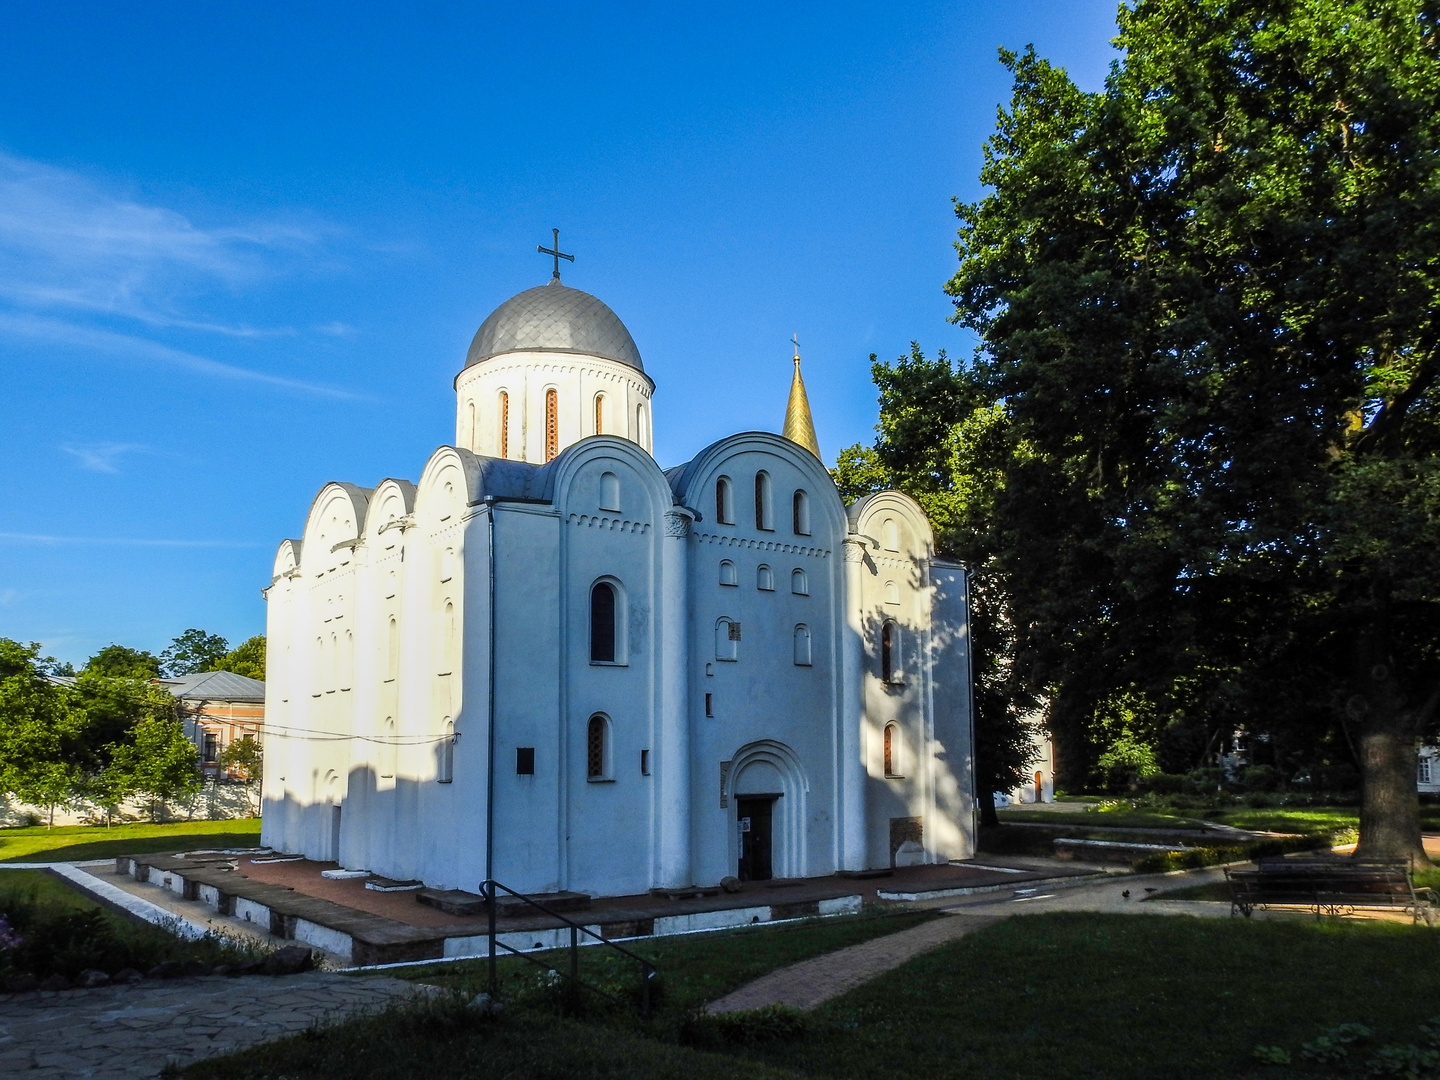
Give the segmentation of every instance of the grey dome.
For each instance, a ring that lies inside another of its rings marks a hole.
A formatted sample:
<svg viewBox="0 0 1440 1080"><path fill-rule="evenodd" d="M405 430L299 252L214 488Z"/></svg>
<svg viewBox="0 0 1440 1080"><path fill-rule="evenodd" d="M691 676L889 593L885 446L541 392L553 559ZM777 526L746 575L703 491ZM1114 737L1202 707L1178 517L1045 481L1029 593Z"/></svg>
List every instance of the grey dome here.
<svg viewBox="0 0 1440 1080"><path fill-rule="evenodd" d="M607 305L590 294L564 286L556 279L547 284L521 292L498 307L481 325L470 346L465 364L466 368L499 354L515 351L553 351L591 355L620 362L643 372L643 365L635 342L621 321Z"/></svg>

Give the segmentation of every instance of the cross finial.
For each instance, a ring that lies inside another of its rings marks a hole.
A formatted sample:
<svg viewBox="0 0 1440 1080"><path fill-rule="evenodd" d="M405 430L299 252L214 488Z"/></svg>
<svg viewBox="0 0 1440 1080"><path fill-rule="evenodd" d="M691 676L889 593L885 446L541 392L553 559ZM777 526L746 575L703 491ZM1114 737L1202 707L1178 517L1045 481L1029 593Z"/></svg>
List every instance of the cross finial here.
<svg viewBox="0 0 1440 1080"><path fill-rule="evenodd" d="M798 344L798 333L796 334L792 334L792 342L794 346L794 354L793 359L798 362L800 359Z"/></svg>
<svg viewBox="0 0 1440 1080"><path fill-rule="evenodd" d="M571 254L565 254L559 250L558 235L559 229L552 229L553 239L553 248L546 248L542 245L537 245L537 252L554 256L554 268L552 278L552 282L560 282L559 260L563 258L573 263L575 257Z"/></svg>

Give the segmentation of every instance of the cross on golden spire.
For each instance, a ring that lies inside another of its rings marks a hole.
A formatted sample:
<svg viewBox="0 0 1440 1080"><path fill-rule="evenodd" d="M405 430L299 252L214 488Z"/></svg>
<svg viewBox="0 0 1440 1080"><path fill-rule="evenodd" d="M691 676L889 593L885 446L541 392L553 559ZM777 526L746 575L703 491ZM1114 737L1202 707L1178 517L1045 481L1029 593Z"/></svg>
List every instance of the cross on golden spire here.
<svg viewBox="0 0 1440 1080"><path fill-rule="evenodd" d="M782 436L810 451L818 460L821 456L805 389L801 375L797 333L792 336L794 369Z"/></svg>

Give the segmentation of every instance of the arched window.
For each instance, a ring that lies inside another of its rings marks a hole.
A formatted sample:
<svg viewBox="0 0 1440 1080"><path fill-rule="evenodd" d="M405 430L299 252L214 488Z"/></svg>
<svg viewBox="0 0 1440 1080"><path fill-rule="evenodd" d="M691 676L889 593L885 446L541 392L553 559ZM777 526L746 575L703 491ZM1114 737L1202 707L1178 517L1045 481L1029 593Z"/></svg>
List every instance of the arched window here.
<svg viewBox="0 0 1440 1080"><path fill-rule="evenodd" d="M472 400L467 407L468 414L467 435L467 445L473 449L476 445L476 414L475 405Z"/></svg>
<svg viewBox="0 0 1440 1080"><path fill-rule="evenodd" d="M880 654L881 680L888 683L899 681L900 665L900 652L899 629L894 620L886 620L881 627Z"/></svg>
<svg viewBox="0 0 1440 1080"><path fill-rule="evenodd" d="M594 434L603 434L604 394L596 394L594 401Z"/></svg>
<svg viewBox="0 0 1440 1080"><path fill-rule="evenodd" d="M883 544L886 550L893 551L899 551L899 529L895 520L886 518L882 526L882 534Z"/></svg>
<svg viewBox="0 0 1440 1080"><path fill-rule="evenodd" d="M648 420L646 410L644 404L639 404L636 410L636 440L642 448L648 446Z"/></svg>
<svg viewBox="0 0 1440 1080"><path fill-rule="evenodd" d="M719 566L719 584L723 586L738 586L738 578L735 564L729 560L722 560Z"/></svg>
<svg viewBox="0 0 1440 1080"><path fill-rule="evenodd" d="M590 717L587 727L587 777L590 781L608 778L607 760L608 756L607 721L603 715L597 714Z"/></svg>
<svg viewBox="0 0 1440 1080"><path fill-rule="evenodd" d="M722 524L734 524L732 485L729 478L722 476L716 480L716 522Z"/></svg>
<svg viewBox="0 0 1440 1080"><path fill-rule="evenodd" d="M600 479L600 496L599 509L618 512L620 508L620 487L617 475L612 472L604 472Z"/></svg>
<svg viewBox="0 0 1440 1080"><path fill-rule="evenodd" d="M498 447L500 458L508 458L508 407L509 401L508 392L501 390L498 396L498 410L499 414L498 433L499 440Z"/></svg>
<svg viewBox="0 0 1440 1080"><path fill-rule="evenodd" d="M385 778L391 778L395 777L398 752L396 737L396 726L393 718L386 718L382 727L382 737L379 756L380 762L380 777Z"/></svg>
<svg viewBox="0 0 1440 1080"><path fill-rule="evenodd" d="M399 662L399 640L398 621L393 617L389 619L388 630L386 681L391 683L397 678Z"/></svg>
<svg viewBox="0 0 1440 1080"><path fill-rule="evenodd" d="M440 668L438 673L443 675L452 673L456 666L458 638L454 605L448 600L444 606L441 628L442 632L442 640L440 654Z"/></svg>
<svg viewBox="0 0 1440 1080"><path fill-rule="evenodd" d="M792 505L793 530L796 535L807 536L811 533L807 493L802 490L796 490L793 495Z"/></svg>
<svg viewBox="0 0 1440 1080"><path fill-rule="evenodd" d="M722 616L717 622L715 628L715 657L717 661L732 662L736 661L738 656L738 643L740 639L740 624Z"/></svg>
<svg viewBox="0 0 1440 1080"><path fill-rule="evenodd" d="M772 529L770 506L770 477L763 471L756 474L755 483L755 520L757 529L768 531Z"/></svg>
<svg viewBox="0 0 1440 1080"><path fill-rule="evenodd" d="M794 648L793 663L798 666L811 666L812 662L811 653L811 637L809 628L802 624L798 624L794 630Z"/></svg>
<svg viewBox="0 0 1440 1080"><path fill-rule="evenodd" d="M592 586L590 613L590 658L592 663L613 663L616 659L616 593L613 585L602 581Z"/></svg>
<svg viewBox="0 0 1440 1080"><path fill-rule="evenodd" d="M545 402L545 461L551 461L558 453L558 395L556 389L552 388L546 391Z"/></svg>
<svg viewBox="0 0 1440 1080"><path fill-rule="evenodd" d="M445 582L450 581L454 575L454 571L455 557L453 548L447 548L441 553L440 564L440 581Z"/></svg>
<svg viewBox="0 0 1440 1080"><path fill-rule="evenodd" d="M453 757L455 737L454 732L454 722L447 716L441 724L441 737L437 750L437 783L451 783L453 779Z"/></svg>
<svg viewBox="0 0 1440 1080"><path fill-rule="evenodd" d="M774 579L770 566L762 564L757 568L757 589L763 591L774 591Z"/></svg>
<svg viewBox="0 0 1440 1080"><path fill-rule="evenodd" d="M343 653L340 659L340 689L347 692L352 688L354 661L354 641L353 632L346 630L343 641Z"/></svg>
<svg viewBox="0 0 1440 1080"><path fill-rule="evenodd" d="M792 571L791 580L791 588L794 595L808 596L809 592L807 574L801 569L797 568Z"/></svg>
<svg viewBox="0 0 1440 1080"><path fill-rule="evenodd" d="M894 581L887 581L884 586L884 596L886 605L898 606L900 602L900 596L898 587Z"/></svg>
<svg viewBox="0 0 1440 1080"><path fill-rule="evenodd" d="M897 777L903 775L901 771L900 750L901 750L898 726L894 723L889 723L884 727L883 742L884 759L883 764L885 777Z"/></svg>

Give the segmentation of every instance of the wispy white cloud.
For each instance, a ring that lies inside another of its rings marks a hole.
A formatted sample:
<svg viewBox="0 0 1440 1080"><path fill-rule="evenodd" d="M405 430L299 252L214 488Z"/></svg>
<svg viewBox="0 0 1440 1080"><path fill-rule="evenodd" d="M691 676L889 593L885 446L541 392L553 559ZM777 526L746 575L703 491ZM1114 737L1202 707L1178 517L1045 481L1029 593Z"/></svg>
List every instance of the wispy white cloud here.
<svg viewBox="0 0 1440 1080"><path fill-rule="evenodd" d="M289 378L217 361L142 338L35 315L9 315L0 313L0 334L52 341L81 348L135 357L184 369L204 375L238 381L258 383L307 394L338 399L357 400L364 396L341 388Z"/></svg>
<svg viewBox="0 0 1440 1080"><path fill-rule="evenodd" d="M125 454L138 452L145 453L151 452L150 448L140 444L105 442L84 444L61 444L60 449L76 458L82 468L97 472L115 474L119 472L118 461Z"/></svg>
<svg viewBox="0 0 1440 1080"><path fill-rule="evenodd" d="M77 173L0 152L0 295L21 306L109 313L149 324L199 330L244 337L291 331L258 329L194 317L182 309L180 298L217 285L233 289L275 274L288 256L314 257L324 237L322 228L267 222L205 228L174 211L113 194Z"/></svg>
<svg viewBox="0 0 1440 1080"><path fill-rule="evenodd" d="M184 548L253 548L270 546L259 542L206 539L193 540L115 537L85 537L9 532L0 532L0 541L54 545L97 545Z"/></svg>

